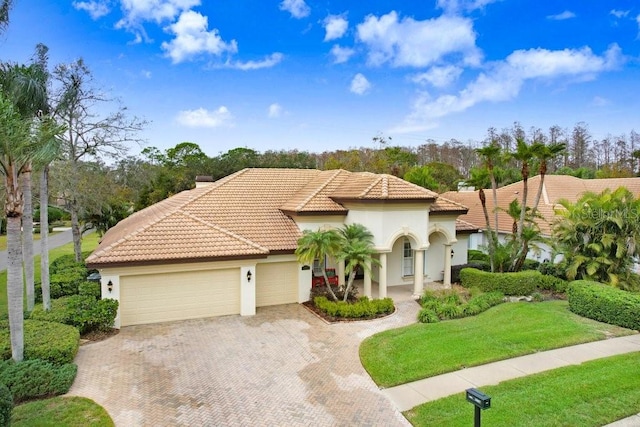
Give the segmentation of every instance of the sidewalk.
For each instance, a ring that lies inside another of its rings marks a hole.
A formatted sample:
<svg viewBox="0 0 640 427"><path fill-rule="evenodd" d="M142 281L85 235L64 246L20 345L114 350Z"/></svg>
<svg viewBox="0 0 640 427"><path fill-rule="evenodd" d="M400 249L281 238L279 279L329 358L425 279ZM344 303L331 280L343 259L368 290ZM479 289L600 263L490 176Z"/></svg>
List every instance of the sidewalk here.
<svg viewBox="0 0 640 427"><path fill-rule="evenodd" d="M609 339L541 352L465 369L381 390L395 405L402 412L421 404L432 401L473 388L489 385L494 385L504 381L554 369L565 366L580 364L587 361L627 353L640 351L640 334ZM611 424L616 427L631 426L640 426L640 414Z"/></svg>

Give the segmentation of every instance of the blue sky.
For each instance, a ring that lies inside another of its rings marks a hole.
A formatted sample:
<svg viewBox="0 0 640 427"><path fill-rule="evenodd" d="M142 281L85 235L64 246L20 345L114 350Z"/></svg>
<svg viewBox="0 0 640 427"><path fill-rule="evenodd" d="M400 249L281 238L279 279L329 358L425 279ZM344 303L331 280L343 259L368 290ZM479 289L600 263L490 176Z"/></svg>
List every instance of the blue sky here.
<svg viewBox="0 0 640 427"><path fill-rule="evenodd" d="M623 0L528 1L524 0L333 1L329 0L85 0L67 1L16 0L9 28L0 38L0 59L27 62L39 41L49 46L52 65L82 57L95 75L96 83L121 99L131 112L152 122L142 135L150 145L165 149L185 140L197 143L210 156L238 147L320 151L373 145L372 138L377 135L392 136L394 145L418 146L428 140L483 140L490 125L500 130L518 121L526 128L558 125L569 130L579 121L587 122L594 139L640 131L640 2Z"/></svg>

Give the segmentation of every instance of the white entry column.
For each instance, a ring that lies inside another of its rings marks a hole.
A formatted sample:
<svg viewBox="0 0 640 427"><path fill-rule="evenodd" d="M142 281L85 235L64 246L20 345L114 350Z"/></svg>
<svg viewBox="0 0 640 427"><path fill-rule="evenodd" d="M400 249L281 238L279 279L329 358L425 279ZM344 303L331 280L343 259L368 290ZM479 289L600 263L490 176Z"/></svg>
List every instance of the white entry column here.
<svg viewBox="0 0 640 427"><path fill-rule="evenodd" d="M379 293L378 298L382 299L387 297L387 253L379 253L379 260L380 262L378 279L379 287Z"/></svg>
<svg viewBox="0 0 640 427"><path fill-rule="evenodd" d="M422 296L423 289L424 283L424 250L416 250L414 254L414 288L413 297L418 298Z"/></svg>
<svg viewBox="0 0 640 427"><path fill-rule="evenodd" d="M452 245L448 244L445 247L444 272L443 283L445 287L451 288L451 269L452 249Z"/></svg>
<svg viewBox="0 0 640 427"><path fill-rule="evenodd" d="M372 297L372 280L371 261L367 261L366 263L366 267L364 273L364 295L368 297L370 300Z"/></svg>

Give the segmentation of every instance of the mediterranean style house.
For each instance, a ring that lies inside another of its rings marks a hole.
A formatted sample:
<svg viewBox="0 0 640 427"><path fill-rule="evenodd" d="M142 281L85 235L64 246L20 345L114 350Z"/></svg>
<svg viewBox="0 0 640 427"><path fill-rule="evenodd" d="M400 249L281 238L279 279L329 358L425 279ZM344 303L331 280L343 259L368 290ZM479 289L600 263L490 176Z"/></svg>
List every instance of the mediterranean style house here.
<svg viewBox="0 0 640 427"><path fill-rule="evenodd" d="M543 185L541 198L538 208L541 218L536 220L543 237L551 238L555 209L560 208L559 201L565 199L572 203L576 203L585 192L599 193L607 189L614 190L620 187L626 187L636 197L640 197L640 178L583 179L565 175L546 175ZM442 196L468 207L468 212L459 217L472 224L481 231L471 234L469 240L469 249L479 249L485 247L487 243L485 234L486 224L477 189L469 191L452 191L441 194ZM498 234L501 240L511 233L513 221L505 211L514 199L520 201L523 189L523 181L514 183L497 189L498 225ZM528 205L532 206L540 185L540 175L528 179ZM551 260L552 252L550 245L542 244L539 251L530 252L529 257L538 261ZM494 209L492 190L485 190L486 199L490 220L491 227L495 230Z"/></svg>
<svg viewBox="0 0 640 427"><path fill-rule="evenodd" d="M478 228L457 218L467 212L467 207L391 175L350 172L343 170L274 169L245 169L214 182L201 180L194 189L182 192L133 214L108 231L97 248L87 259L87 265L100 271L103 297L116 299L120 303L116 327L139 324L233 314L254 315L257 307L308 301L314 267L299 264L294 253L303 231L336 228L356 223L366 226L374 235L375 257L381 264L364 273L362 294L372 297L385 297L389 286L410 285L415 295L421 295L425 283L437 280L449 285L451 265L466 263L469 234L476 232ZM340 282L344 283L344 264L329 260L317 260L336 269Z"/></svg>

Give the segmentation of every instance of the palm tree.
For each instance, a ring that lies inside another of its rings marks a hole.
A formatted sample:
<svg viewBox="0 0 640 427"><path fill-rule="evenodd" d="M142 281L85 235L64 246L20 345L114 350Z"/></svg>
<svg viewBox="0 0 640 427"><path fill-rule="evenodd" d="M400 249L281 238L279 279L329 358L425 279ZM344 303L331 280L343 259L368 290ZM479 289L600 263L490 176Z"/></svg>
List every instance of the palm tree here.
<svg viewBox="0 0 640 427"><path fill-rule="evenodd" d="M329 283L324 262L326 256L334 256L338 253L342 241L340 236L336 230L321 230L315 231L305 230L302 236L298 241L298 246L295 252L299 263L313 265L315 260L320 260L322 265L322 273L324 278L324 282L327 289L334 301L338 300Z"/></svg>
<svg viewBox="0 0 640 427"><path fill-rule="evenodd" d="M30 123L22 118L10 100L0 91L0 170L4 177L6 197L5 204L5 212L7 220L7 295L12 358L17 362L22 361L24 350L23 291L21 233L21 220L23 204L23 196L18 183L19 170L23 160L26 149L24 142L28 140Z"/></svg>
<svg viewBox="0 0 640 427"><path fill-rule="evenodd" d="M486 195L484 189L487 185L488 173L486 169L471 169L471 177L466 183L480 189L478 194L481 204L486 226L486 231L488 243L487 247L489 254L490 263L492 272L495 271L495 254L498 242L497 237L497 230L494 232L491 225L486 200Z"/></svg>
<svg viewBox="0 0 640 427"><path fill-rule="evenodd" d="M8 25L9 21L9 12L12 6L13 0L0 0L0 33L4 31Z"/></svg>
<svg viewBox="0 0 640 427"><path fill-rule="evenodd" d="M338 259L345 261L345 271L349 274L347 284L342 301L346 301L356 276L357 270L361 268L366 272L370 274L370 269L369 265L373 263L379 264L379 260L372 258L375 252L373 244L373 235L366 227L361 224L349 224L340 229L341 242L341 246L337 254Z"/></svg>
<svg viewBox="0 0 640 427"><path fill-rule="evenodd" d="M556 210L557 220L554 225L554 238L561 248L567 264L567 278L572 279L589 279L611 284L615 286L624 287L629 284L623 283L625 277L629 276L634 260L640 256L640 222L637 217L640 207L640 199L635 199L632 193L623 186L613 191L606 190L599 194L586 193L574 204L564 200L560 202L564 209Z"/></svg>
<svg viewBox="0 0 640 427"><path fill-rule="evenodd" d="M541 197L543 189L544 180L547 173L548 161L557 157L563 153L566 149L566 143L556 143L546 144L539 142L533 143L531 148L533 155L539 160L539 167L538 171L540 176L540 184L532 208L534 212L537 210Z"/></svg>
<svg viewBox="0 0 640 427"><path fill-rule="evenodd" d="M50 157L55 145L53 135L60 130L48 119L40 120L36 118L41 106L41 100L46 98L45 79L40 78L41 68L33 64L29 66L7 64L3 62L0 66L0 101L2 113L0 120L1 137L0 144L0 173L5 177L5 190L6 194L5 211L7 219L7 284L8 304L12 357L16 361L21 361L24 353L24 340L23 319L24 315L21 232L24 207L24 196L19 184L20 175L24 172L25 168L33 162L40 162Z"/></svg>

